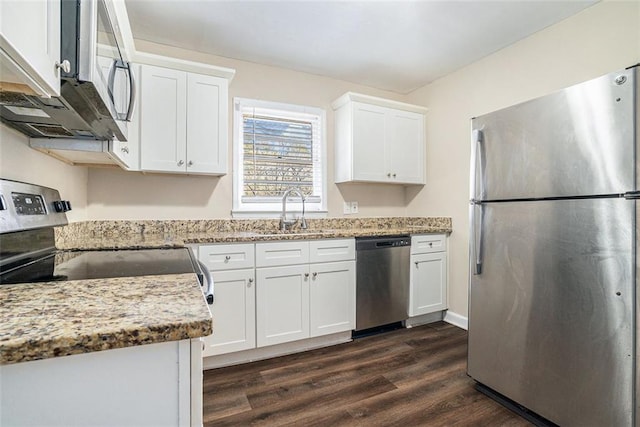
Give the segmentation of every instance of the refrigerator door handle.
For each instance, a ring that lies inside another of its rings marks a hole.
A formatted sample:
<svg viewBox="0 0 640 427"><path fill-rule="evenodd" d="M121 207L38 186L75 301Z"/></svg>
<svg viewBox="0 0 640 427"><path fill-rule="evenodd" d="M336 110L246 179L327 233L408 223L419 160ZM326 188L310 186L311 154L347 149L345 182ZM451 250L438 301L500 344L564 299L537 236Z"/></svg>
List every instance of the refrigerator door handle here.
<svg viewBox="0 0 640 427"><path fill-rule="evenodd" d="M482 144L484 139L483 130L477 129L472 131L472 142L471 171L470 198L473 200L478 200L484 198L483 173ZM479 193L475 193L478 190L477 185L478 174L480 177L479 185L480 183Z"/></svg>
<svg viewBox="0 0 640 427"><path fill-rule="evenodd" d="M472 258L474 263L473 274L479 276L482 272L482 234L483 226L482 228L483 218L483 205L479 203L473 203L471 207L471 226L472 252L473 250ZM480 224L478 225L475 223L479 220ZM479 214L475 213L479 209Z"/></svg>

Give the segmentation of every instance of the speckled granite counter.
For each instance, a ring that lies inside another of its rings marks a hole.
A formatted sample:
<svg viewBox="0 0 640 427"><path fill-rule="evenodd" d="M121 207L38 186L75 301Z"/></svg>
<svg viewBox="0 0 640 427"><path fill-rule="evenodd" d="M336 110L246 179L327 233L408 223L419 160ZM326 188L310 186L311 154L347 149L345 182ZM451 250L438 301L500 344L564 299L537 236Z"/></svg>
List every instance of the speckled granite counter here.
<svg viewBox="0 0 640 427"><path fill-rule="evenodd" d="M92 221L71 224L56 230L56 244L59 249L79 250L180 247L186 244L315 239L433 233L452 233L451 217L390 217L388 218L358 218L312 219L308 220L309 228L305 230L295 229L290 232L279 232L278 227L278 220L205 220L183 221Z"/></svg>
<svg viewBox="0 0 640 427"><path fill-rule="evenodd" d="M212 320L195 274L151 276L12 285L0 286L0 365L139 345L201 337L212 334Z"/></svg>
<svg viewBox="0 0 640 427"><path fill-rule="evenodd" d="M188 274L12 285L0 286L0 364L6 364L145 344L206 336L212 333L212 320L195 275ZM345 218L308 220L309 229L283 233L278 231L278 220L129 221L89 221L56 228L56 245L59 249L74 250L91 250L182 247L186 244L336 238L401 234L452 233L451 218L439 217L415 218L392 217L388 218Z"/></svg>

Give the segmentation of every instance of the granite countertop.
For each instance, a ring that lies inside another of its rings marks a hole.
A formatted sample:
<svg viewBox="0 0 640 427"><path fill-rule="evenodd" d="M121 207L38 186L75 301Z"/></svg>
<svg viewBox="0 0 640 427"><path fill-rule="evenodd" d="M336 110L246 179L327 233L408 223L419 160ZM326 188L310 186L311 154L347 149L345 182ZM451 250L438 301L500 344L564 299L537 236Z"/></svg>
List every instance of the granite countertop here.
<svg viewBox="0 0 640 427"><path fill-rule="evenodd" d="M205 336L212 334L212 320L195 274L181 274L10 285L0 286L0 365L68 355ZM97 250L183 247L187 244L296 240L452 232L451 217L340 218L309 220L309 229L280 233L277 220L91 221L70 224L56 229L56 247L62 250Z"/></svg>
<svg viewBox="0 0 640 427"><path fill-rule="evenodd" d="M212 320L195 273L127 278L98 279L30 284L4 285L0 288L0 365L147 344L201 337L212 334Z"/></svg>
<svg viewBox="0 0 640 427"><path fill-rule="evenodd" d="M415 221L402 221L403 218L393 218L387 222L385 218L368 218L355 220L309 220L310 226L307 230L296 229L284 232L278 230L277 221L267 220L220 220L198 221L108 221L71 224L65 231L57 234L56 243L58 249L71 250L127 249L182 247L187 244L250 242L289 240L305 240L370 236L382 236L408 234L452 233L451 219L444 217L422 218Z"/></svg>

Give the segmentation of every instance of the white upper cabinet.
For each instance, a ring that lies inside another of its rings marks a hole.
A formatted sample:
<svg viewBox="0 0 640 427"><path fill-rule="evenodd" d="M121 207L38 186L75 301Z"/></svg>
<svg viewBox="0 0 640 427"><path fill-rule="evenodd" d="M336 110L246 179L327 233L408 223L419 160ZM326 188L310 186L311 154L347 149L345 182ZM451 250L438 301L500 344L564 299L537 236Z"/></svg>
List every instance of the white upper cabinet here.
<svg viewBox="0 0 640 427"><path fill-rule="evenodd" d="M141 169L150 171L181 172L186 172L186 134L187 106L186 73L181 71L143 65L140 74L141 103L140 118Z"/></svg>
<svg viewBox="0 0 640 427"><path fill-rule="evenodd" d="M45 96L58 96L60 92L60 75L56 64L60 59L60 0L23 1L15 0L1 0L0 5L0 70L3 84L10 83L25 85L38 95Z"/></svg>
<svg viewBox="0 0 640 427"><path fill-rule="evenodd" d="M371 182L401 184L425 184L425 115L427 110L423 107L348 92L332 104L335 111L335 183L350 182Z"/></svg>
<svg viewBox="0 0 640 427"><path fill-rule="evenodd" d="M227 171L228 117L228 79L151 65L140 65L140 164L143 171L178 173L224 175Z"/></svg>

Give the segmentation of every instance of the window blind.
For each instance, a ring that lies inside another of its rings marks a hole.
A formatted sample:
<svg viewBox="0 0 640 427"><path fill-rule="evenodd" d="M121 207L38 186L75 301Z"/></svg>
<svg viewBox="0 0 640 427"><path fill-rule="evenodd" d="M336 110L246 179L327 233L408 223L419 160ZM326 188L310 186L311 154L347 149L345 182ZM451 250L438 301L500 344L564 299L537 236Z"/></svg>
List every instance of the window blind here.
<svg viewBox="0 0 640 427"><path fill-rule="evenodd" d="M280 198L286 189L293 187L299 187L309 202L320 200L322 188L319 139L320 123L319 117L310 114L251 107L242 110L243 128L242 160L243 172L243 202L262 202L275 198Z"/></svg>

